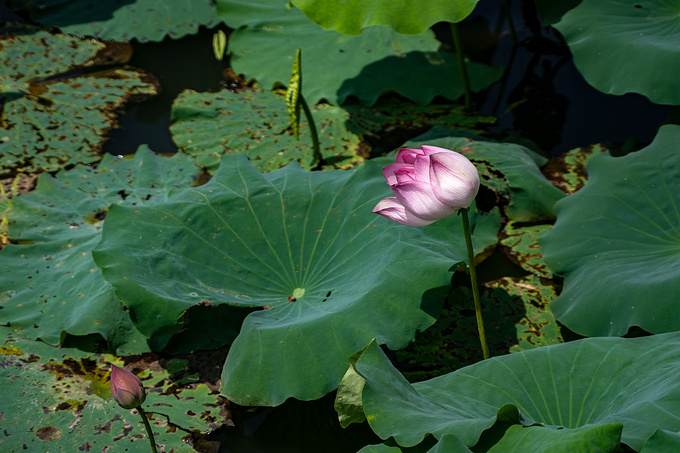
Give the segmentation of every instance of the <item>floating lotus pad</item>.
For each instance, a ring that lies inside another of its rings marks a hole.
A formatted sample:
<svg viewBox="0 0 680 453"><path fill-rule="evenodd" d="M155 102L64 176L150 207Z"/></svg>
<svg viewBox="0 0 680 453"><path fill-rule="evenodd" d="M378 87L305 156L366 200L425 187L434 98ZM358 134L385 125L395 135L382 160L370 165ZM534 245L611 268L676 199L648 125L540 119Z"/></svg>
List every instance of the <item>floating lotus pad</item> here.
<svg viewBox="0 0 680 453"><path fill-rule="evenodd" d="M11 328L0 327L0 392L7 397L3 402L3 430L0 437L4 449L8 451L42 451L48 445L56 451L86 451L94 448L134 451L147 451L149 447L145 429L138 414L121 408L112 398L109 386L108 361L123 366L114 356L87 353L73 348L56 348L37 341L18 339ZM225 401L204 385L177 385L185 376L172 375L176 380L170 380L170 371L157 366L140 375L148 392L144 407L147 411L157 444L166 446L164 451L187 452L196 451L183 439L190 430L208 431L218 427L222 420Z"/></svg>
<svg viewBox="0 0 680 453"><path fill-rule="evenodd" d="M156 95L158 83L148 74L129 68L108 68L92 73L99 65L125 61L129 56L129 49L108 45L89 39L85 40L63 35L52 35L44 30L30 34L19 34L0 41L0 63L5 69L0 76L0 100L4 103L3 116L0 125L0 175L18 172L56 171L70 165L99 161L105 132L115 126L115 114L128 99Z"/></svg>
<svg viewBox="0 0 680 453"><path fill-rule="evenodd" d="M133 159L119 159L107 154L97 168L78 166L72 170L59 172L55 178L48 174L41 175L36 190L11 200L9 237L14 241L0 251L3 266L0 272L0 322L22 330L22 336L35 339L39 338L52 345L59 345L67 334L77 336L100 334L112 348L131 353L149 351L145 339L137 332L109 284L105 281L92 259L91 251L100 240L102 220L111 204L143 205L163 200L172 187L191 185L199 171L188 157L181 155L171 158L159 157L143 146Z"/></svg>
<svg viewBox="0 0 680 453"><path fill-rule="evenodd" d="M30 10L32 19L37 22L49 27L59 27L64 33L81 36L90 36L105 40L125 41L136 39L142 42L151 41L161 41L168 36L175 39L198 32L200 26L213 27L221 22L215 12L215 5L209 0L165 0L161 2L154 0L108 0L103 2L96 0L21 0L32 6Z"/></svg>

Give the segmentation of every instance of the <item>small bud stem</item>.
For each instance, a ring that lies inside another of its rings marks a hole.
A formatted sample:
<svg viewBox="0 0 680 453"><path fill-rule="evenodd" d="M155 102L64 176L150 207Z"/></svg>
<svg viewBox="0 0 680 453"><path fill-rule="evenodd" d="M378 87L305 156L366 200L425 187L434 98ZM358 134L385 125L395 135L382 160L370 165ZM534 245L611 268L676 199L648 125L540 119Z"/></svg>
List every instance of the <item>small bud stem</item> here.
<svg viewBox="0 0 680 453"><path fill-rule="evenodd" d="M147 417L144 411L140 405L136 409L139 413L142 419L148 434L149 439L151 444L152 452L157 453L157 449L154 436L153 435L152 430Z"/></svg>
<svg viewBox="0 0 680 453"><path fill-rule="evenodd" d="M484 360L490 358L490 355L485 333L481 309L481 304L474 260L474 253L471 236L468 215L469 208L461 208L458 212L462 215L464 234L467 247L469 267L468 268L471 281L477 324Z"/></svg>

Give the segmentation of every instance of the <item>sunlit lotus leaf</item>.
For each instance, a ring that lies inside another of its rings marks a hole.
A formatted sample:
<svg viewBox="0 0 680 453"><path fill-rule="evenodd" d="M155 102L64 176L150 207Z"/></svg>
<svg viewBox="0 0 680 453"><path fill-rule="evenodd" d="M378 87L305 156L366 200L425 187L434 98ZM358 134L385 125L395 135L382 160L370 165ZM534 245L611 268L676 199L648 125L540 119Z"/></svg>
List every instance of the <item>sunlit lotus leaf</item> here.
<svg viewBox="0 0 680 453"><path fill-rule="evenodd" d="M198 32L199 26L212 27L221 22L215 12L215 5L209 0L165 0L161 2L153 0L10 0L17 7L24 6L28 8L34 21L49 27L58 27L65 33L80 36L90 36L105 40L125 41L136 39L142 42L149 41L161 41L168 36L175 39Z"/></svg>
<svg viewBox="0 0 680 453"><path fill-rule="evenodd" d="M631 339L615 338L590 338L552 346L548 346L489 359L440 377L410 385L392 365L379 346L372 342L355 361L354 368L365 380L362 392L363 409L370 426L383 440L392 437L402 446L417 445L429 433L440 439L448 433L457 436L469 447L475 446L484 431L499 421L516 425L540 427L541 444L578 439L582 446L587 441L601 445L602 450L581 449L580 451L614 451L618 444L617 426L623 423L620 441L638 452L658 428L674 433L680 430L680 410L675 402L680 398L680 332ZM508 447L497 451L512 451L508 441L514 436L517 445L522 445L522 437L513 432L503 443ZM533 451L520 447L517 451Z"/></svg>
<svg viewBox="0 0 680 453"><path fill-rule="evenodd" d="M638 326L649 332L656 333L680 330L680 313L676 310L677 295L680 291L680 173L680 125L663 125L652 143L640 151L616 158L603 154L593 157L588 166L588 182L583 188L558 203L556 224L541 240L545 261L555 273L565 274L564 290L550 305L558 320L577 333L588 336L624 335L631 326Z"/></svg>
<svg viewBox="0 0 680 453"><path fill-rule="evenodd" d="M177 146L188 154L196 157L196 163L213 174L224 154L247 153L254 167L262 171L270 171L281 167L292 161L298 162L306 169L313 168L312 143L308 122L304 119L300 125L300 140L296 140L292 132L284 93L257 90L235 93L226 90L216 93L199 93L192 91L183 91L173 103L170 131ZM324 104L311 108L318 129L321 151L328 168L348 168L364 160L359 155L360 136L348 130L345 123L351 119L348 112L339 107Z"/></svg>
<svg viewBox="0 0 680 453"><path fill-rule="evenodd" d="M186 91L180 94L173 105L170 129L176 144L185 152L195 157L197 164L212 173L218 168L222 154L247 153L254 167L261 171L270 171L281 167L292 161L296 161L305 169L313 168L312 143L309 126L305 119L301 120L300 140L296 140L290 127L290 119L282 90L274 92L256 89L238 93L226 90L216 93L201 93ZM325 161L324 169L348 168L361 162L369 149L367 138L375 135L386 129L395 128L417 131L432 125L466 128L474 131L493 122L491 118L471 115L462 111L461 107L452 105L416 106L410 103L385 100L373 107L351 105L340 107L322 104L310 108L319 132L320 148Z"/></svg>
<svg viewBox="0 0 680 453"><path fill-rule="evenodd" d="M150 75L130 68L101 68L101 65L124 61L130 57L129 48L63 35L52 35L44 30L31 34L19 34L0 40L0 64L4 68L0 75L0 104L4 104L0 124L0 175L17 172L55 171L74 164L99 161L104 133L115 126L116 113L128 100L157 94L157 83Z"/></svg>
<svg viewBox="0 0 680 453"><path fill-rule="evenodd" d="M311 19L325 29L332 29L348 35L360 35L365 28L372 26L389 26L399 33L406 34L416 34L421 33L437 22L447 22L456 23L466 18L473 10L479 0L466 0L458 1L438 0L425 2L413 1L400 2L398 6L392 1L386 0L367 2L359 0L293 0L292 3Z"/></svg>
<svg viewBox="0 0 680 453"><path fill-rule="evenodd" d="M103 238L94 255L106 278L115 286L117 295L129 308L137 326L148 338L175 332L181 327L183 313L193 305L226 305L260 308L247 316L225 362L222 379L222 391L230 400L243 405L277 405L291 397L303 400L316 399L336 388L346 369L346 359L374 337L396 349L405 346L415 334L433 323L447 291L451 265L464 260L466 253L460 216L453 216L423 228L409 228L371 213L378 201L391 193L384 180L381 167L370 161L350 171L306 172L295 163L269 173L260 173L241 155L226 155L214 177L206 185L178 192L165 203L146 207L113 206L106 219ZM480 216L473 208L475 250L482 251L496 242L499 225L498 209Z"/></svg>
<svg viewBox="0 0 680 453"><path fill-rule="evenodd" d="M680 45L680 35L677 30L680 25L680 0L643 0L637 1L605 0L583 0L580 4L567 12L555 26L561 32L570 48L576 66L588 83L604 93L620 95L631 92L642 94L655 103L675 105L680 104L680 92L677 88L677 75L680 71L680 53L676 52Z"/></svg>
<svg viewBox="0 0 680 453"><path fill-rule="evenodd" d="M610 155L610 151L602 145L597 144L584 148L577 148L569 151L557 157L551 158L547 164L542 170L552 183L568 194L575 192L585 185L587 178L587 173L586 168L589 161L595 156L601 154L605 154Z"/></svg>
<svg viewBox="0 0 680 453"><path fill-rule="evenodd" d="M546 278L552 278L553 274L543 260L542 250L539 243L539 239L543 234L551 229L553 225L547 224L526 225L520 222L512 221L508 221L503 228L501 243L506 249L505 254L514 262L527 271Z"/></svg>
<svg viewBox="0 0 680 453"><path fill-rule="evenodd" d="M112 356L86 353L73 348L56 348L37 341L18 339L10 328L0 327L0 390L3 395L3 428L0 438L4 451L91 451L95 449L149 452L149 442L140 417L136 412L123 409L111 398L109 382L109 362L124 366ZM148 392L144 407L148 414L157 444L166 452L191 452L196 451L183 439L190 430L208 431L216 428L226 415L226 405L224 399L210 392L206 385L182 383L183 376L160 367L155 363L152 371L133 370L141 379Z"/></svg>
<svg viewBox="0 0 680 453"><path fill-rule="evenodd" d="M181 155L170 158L159 157L143 146L133 159L119 159L107 154L98 167L78 166L72 170L59 172L56 177L44 173L39 179L37 188L31 192L12 199L9 233L12 243L0 250L0 322L21 330L23 336L58 345L69 335L79 336L98 334L121 352L133 353L149 350L146 341L133 326L127 313L93 261L91 251L100 240L102 222L110 204L143 205L163 201L172 187L191 185L199 170L188 157Z"/></svg>
<svg viewBox="0 0 680 453"><path fill-rule="evenodd" d="M229 37L230 62L235 72L243 74L249 79L256 79L263 88L271 88L279 83L287 86L297 49L302 48L302 75L305 81L303 94L309 103L316 103L322 99L334 104L340 104L352 96L369 105L376 102L381 93L394 91L420 104L428 104L437 94L453 101L463 95L463 90L456 57L449 53L438 52L440 44L429 30L416 35L401 35L389 27L381 26L369 27L359 36L348 36L332 30L325 30L310 20L298 8L289 8L287 0L260 0L245 2L234 0L217 0L217 12L229 26L236 30ZM499 79L503 70L471 62L468 66L473 91L479 91Z"/></svg>
<svg viewBox="0 0 680 453"><path fill-rule="evenodd" d="M405 143L402 148L416 148L422 145L438 146L456 151L465 155L477 165L483 186L487 187L495 196L492 206L503 205L507 215L510 219L518 221L534 221L554 218L554 203L564 197L564 193L552 185L543 175L531 155L531 151L517 144L475 140L468 138L462 133L441 127L436 127L428 132Z"/></svg>

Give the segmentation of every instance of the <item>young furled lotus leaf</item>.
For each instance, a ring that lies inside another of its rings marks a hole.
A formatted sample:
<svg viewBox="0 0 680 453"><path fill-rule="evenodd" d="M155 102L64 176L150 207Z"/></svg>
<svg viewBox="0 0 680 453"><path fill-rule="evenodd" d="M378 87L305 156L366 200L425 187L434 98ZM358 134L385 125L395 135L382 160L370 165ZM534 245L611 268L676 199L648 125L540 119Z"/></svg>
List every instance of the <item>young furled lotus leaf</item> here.
<svg viewBox="0 0 680 453"><path fill-rule="evenodd" d="M0 261L4 264L0 270L0 322L21 330L23 336L35 339L39 338L52 345L59 345L67 335L82 336L96 333L104 338L115 351L132 353L148 351L148 345L131 323L129 316L92 260L91 251L100 240L102 220L111 204L144 205L164 200L171 187L191 185L199 171L188 157L183 155L167 158L156 155L144 146L133 159L120 159L107 154L97 168L78 166L72 170L59 172L56 177L44 173L39 179L36 190L11 200L9 235L13 242L0 250Z"/></svg>
<svg viewBox="0 0 680 453"><path fill-rule="evenodd" d="M116 404L110 392L108 367L110 362L123 366L114 356L89 353L73 348L57 348L38 341L19 339L9 327L0 327L0 392L3 396L3 427L0 437L3 451L69 451L94 451L94 446L105 451L149 451L149 444L140 417ZM153 362L140 376L149 390L145 404L156 441L168 452L196 452L185 440L188 431L197 430L207 432L217 428L228 414L225 400L202 384L182 384L183 373L172 373L157 362Z"/></svg>
<svg viewBox="0 0 680 453"><path fill-rule="evenodd" d="M428 433L439 439L449 433L458 437L469 447L476 445L483 432L499 422L516 425L497 445L504 446L493 451L514 451L509 447L522 445L524 436L512 431L525 427L534 427L545 431L524 431L524 435L535 436L544 444L577 440L582 447L575 451L615 451L621 441L638 452L657 429L672 432L680 431L680 410L675 403L680 396L680 332L631 339L615 338L592 338L495 357L430 380L409 384L393 366L375 341L370 343L352 365L365 382L361 391L363 410L372 429L383 439L393 437L399 445L406 447L419 444ZM602 450L590 450L599 444Z"/></svg>
<svg viewBox="0 0 680 453"><path fill-rule="evenodd" d="M230 400L243 405L277 405L291 397L303 400L316 399L335 389L346 369L346 359L374 337L394 348L404 347L420 331L433 324L449 285L451 264L463 261L466 256L461 220L457 215L422 228L409 228L372 214L374 205L389 193L380 166L370 161L350 171L306 172L295 163L269 173L259 173L242 154L224 156L217 172L207 185L175 193L167 202L151 207L112 207L107 217L103 237L94 254L97 263L135 319L137 328L150 338L179 331L184 311L197 304L222 304L260 308L247 316L225 362L222 379L222 391ZM476 251L481 252L498 241L499 211L479 214L473 206L471 213Z"/></svg>
<svg viewBox="0 0 680 453"><path fill-rule="evenodd" d="M100 65L123 62L130 58L130 49L125 46L106 44L89 39L80 39L65 35L53 35L43 30L32 33L11 35L0 41L0 64L4 68L0 75L0 100L3 104L3 115L0 124L0 175L18 172L56 171L70 165L99 161L105 132L115 126L115 113L127 100L156 95L158 83L148 74L129 68L110 68L98 70Z"/></svg>
<svg viewBox="0 0 680 453"><path fill-rule="evenodd" d="M588 83L604 93L621 95L632 92L642 94L655 103L675 105L680 104L680 92L677 88L677 76L680 72L680 35L677 31L680 26L680 0L649 0L631 1L609 0L584 0L564 15L560 22L554 25L563 35L568 44L576 66Z"/></svg>
<svg viewBox="0 0 680 453"><path fill-rule="evenodd" d="M348 35L360 35L365 28L376 25L389 26L399 33L404 34L418 34L429 28L436 23L442 21L456 23L466 18L473 10L479 0L432 0L425 2L415 0L409 1L402 1L397 8L392 0L376 0L369 2L361 0L293 0L292 3L311 19L325 29L332 29Z"/></svg>
<svg viewBox="0 0 680 453"><path fill-rule="evenodd" d="M13 2L28 5L32 20L48 27L59 27L63 33L81 36L90 36L104 40L126 41L136 39L141 42L152 41L161 41L168 36L174 39L197 33L200 26L212 27L221 22L215 11L215 5L209 0L125 0L12 0Z"/></svg>
<svg viewBox="0 0 680 453"><path fill-rule="evenodd" d="M389 27L381 26L369 27L359 36L349 36L330 30L325 30L310 20L297 8L289 8L287 0L254 0L247 3L234 0L217 0L217 12L234 31L229 38L230 61L235 72L243 74L249 79L255 79L263 88L273 88L278 82L287 86L296 50L300 47L304 56L305 98L310 105L324 99L333 104L341 104L353 95L363 103L373 105L382 92L394 91L420 104L428 104L437 94L454 101L464 93L455 55L438 51L440 43L429 29L418 35L401 35ZM479 91L499 79L503 69L472 63L468 67L473 91ZM343 70L329 70L330 66Z"/></svg>
<svg viewBox="0 0 680 453"><path fill-rule="evenodd" d="M630 327L638 326L652 334L680 330L680 313L676 308L680 285L680 151L680 125L665 125L660 128L653 142L642 150L618 158L602 154L593 157L588 165L588 181L582 189L558 202L556 225L540 239L545 261L553 272L565 275L564 290L550 305L558 320L577 333L588 336L625 335Z"/></svg>

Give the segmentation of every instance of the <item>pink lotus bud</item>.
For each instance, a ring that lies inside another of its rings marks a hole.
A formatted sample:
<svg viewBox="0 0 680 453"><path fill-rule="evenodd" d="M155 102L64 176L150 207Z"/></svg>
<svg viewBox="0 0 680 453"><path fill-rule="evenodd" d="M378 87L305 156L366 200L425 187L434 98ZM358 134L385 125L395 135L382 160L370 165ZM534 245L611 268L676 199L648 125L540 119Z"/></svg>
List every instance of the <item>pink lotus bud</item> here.
<svg viewBox="0 0 680 453"><path fill-rule="evenodd" d="M419 149L403 149L398 152L396 162L385 167L383 173L395 196L386 198L378 203L373 212L399 223L409 226L423 226L451 215L460 209L468 207L474 199L478 191L480 183L479 173L474 165L462 154L442 148L424 145Z"/></svg>
<svg viewBox="0 0 680 453"><path fill-rule="evenodd" d="M130 409L138 407L143 403L146 397L144 389L141 380L136 376L130 372L122 368L112 365L111 374L111 381L110 386L112 395L116 402L122 407L126 409Z"/></svg>

